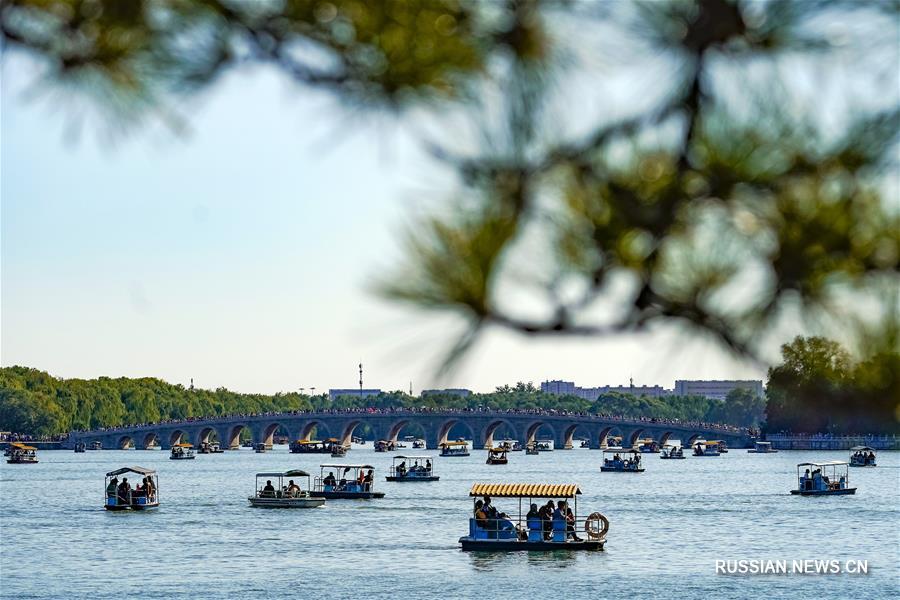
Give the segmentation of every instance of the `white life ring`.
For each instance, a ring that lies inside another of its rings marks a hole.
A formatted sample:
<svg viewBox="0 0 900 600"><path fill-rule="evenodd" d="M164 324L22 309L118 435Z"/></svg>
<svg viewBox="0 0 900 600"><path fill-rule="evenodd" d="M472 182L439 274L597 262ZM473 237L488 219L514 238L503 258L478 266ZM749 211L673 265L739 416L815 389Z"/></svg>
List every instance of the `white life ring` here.
<svg viewBox="0 0 900 600"><path fill-rule="evenodd" d="M598 512L594 512L587 517L584 528L588 537L593 540L599 540L605 538L610 526L609 520L605 516Z"/></svg>

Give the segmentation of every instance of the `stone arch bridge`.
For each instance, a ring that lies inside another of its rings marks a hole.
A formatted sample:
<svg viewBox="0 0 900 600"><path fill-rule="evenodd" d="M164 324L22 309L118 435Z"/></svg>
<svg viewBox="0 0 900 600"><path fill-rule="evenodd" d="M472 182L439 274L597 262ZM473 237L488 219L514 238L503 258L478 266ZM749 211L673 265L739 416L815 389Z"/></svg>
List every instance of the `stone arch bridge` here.
<svg viewBox="0 0 900 600"><path fill-rule="evenodd" d="M751 439L747 433L721 427L610 418L590 415L574 415L495 411L421 411L409 410L377 411L335 411L276 413L256 415L233 415L145 425L137 425L105 430L71 432L67 441L69 447L80 441L89 444L98 440L104 449L145 448L156 446L166 449L179 442L187 442L196 446L209 440L213 433L223 448L237 448L243 429L249 430L254 444L263 442L270 447L277 430L287 431L292 439L308 439L315 427L319 438L334 437L349 445L355 430L362 424L368 425L375 439L396 440L400 435L423 434L429 448L435 448L448 437L451 428L468 430L467 438L473 440L476 448L490 447L494 442L494 433L506 433L523 442L533 441L540 434L540 438L553 439L555 448L572 448L574 439L588 439L591 448L604 448L610 436L621 436L623 446L630 447L643 438L652 438L662 445L670 439L679 439L685 447L697 439L722 439L731 447L748 447Z"/></svg>

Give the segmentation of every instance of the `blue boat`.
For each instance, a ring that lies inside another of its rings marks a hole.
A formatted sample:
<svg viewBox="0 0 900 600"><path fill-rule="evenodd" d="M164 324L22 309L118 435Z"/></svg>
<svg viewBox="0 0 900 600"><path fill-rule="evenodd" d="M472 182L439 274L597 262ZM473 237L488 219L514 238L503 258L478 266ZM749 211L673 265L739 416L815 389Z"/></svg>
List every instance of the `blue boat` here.
<svg viewBox="0 0 900 600"><path fill-rule="evenodd" d="M828 461L819 463L808 462L798 464L798 489L789 490L792 495L811 496L840 495L854 495L857 488L849 488L849 464L844 461Z"/></svg>
<svg viewBox="0 0 900 600"><path fill-rule="evenodd" d="M644 472L641 461L641 453L637 450L633 448L626 449L620 448L608 448L603 450L603 463L601 467L601 472L626 472L637 473Z"/></svg>
<svg viewBox="0 0 900 600"><path fill-rule="evenodd" d="M392 482L424 482L437 481L441 478L433 473L433 456L394 456L390 473L385 480Z"/></svg>

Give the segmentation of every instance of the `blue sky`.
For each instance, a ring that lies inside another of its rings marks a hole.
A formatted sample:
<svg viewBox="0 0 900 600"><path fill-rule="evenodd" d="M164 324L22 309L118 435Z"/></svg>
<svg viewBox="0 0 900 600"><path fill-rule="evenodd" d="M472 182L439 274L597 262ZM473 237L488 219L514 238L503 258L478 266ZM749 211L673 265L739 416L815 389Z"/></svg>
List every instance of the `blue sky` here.
<svg viewBox="0 0 900 600"><path fill-rule="evenodd" d="M601 340L533 339L502 331L489 332L458 369L441 381L435 380L438 362L461 325L450 317L425 315L381 301L370 291L372 279L397 262L402 228L413 216L440 200L451 183L420 153L416 137L393 118L352 113L327 96L298 88L263 68L230 74L205 95L179 107L190 128L183 135L152 125L121 134L97 118L86 120L77 135L72 135L74 106L56 96L27 94L35 78L34 66L18 55L5 58L2 75L2 328L0 363L32 366L62 377L151 376L202 387L268 392L297 388L355 387L357 362L365 363L367 387L417 390L437 384L487 390L504 383L563 378L587 385L634 383L672 385L675 378L762 378L765 367L732 358L712 344L670 330Z"/></svg>

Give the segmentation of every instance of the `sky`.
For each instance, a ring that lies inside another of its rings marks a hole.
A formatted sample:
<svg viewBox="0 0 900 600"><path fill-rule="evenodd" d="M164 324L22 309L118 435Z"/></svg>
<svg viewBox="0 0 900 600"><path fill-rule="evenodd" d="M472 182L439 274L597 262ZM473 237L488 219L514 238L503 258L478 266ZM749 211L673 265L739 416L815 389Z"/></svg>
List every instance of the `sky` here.
<svg viewBox="0 0 900 600"><path fill-rule="evenodd" d="M451 316L428 314L380 299L372 290L374 280L397 265L403 232L414 217L440 199L449 184L424 155L417 135L391 116L356 114L326 95L299 88L263 67L231 73L206 93L178 107L189 127L182 133L152 123L123 133L98 118L83 118L71 99L34 90L35 66L15 53L3 59L0 112L0 364L30 366L60 377L153 376L175 383L258 393L358 386L358 362L364 365L365 386L391 390L457 386L485 392L505 383L566 379L583 386L634 384L672 387L675 379L763 379L767 365L738 359L714 343L671 328L601 339L532 338L502 330L489 330L455 370L438 378L439 365L462 325Z"/></svg>

